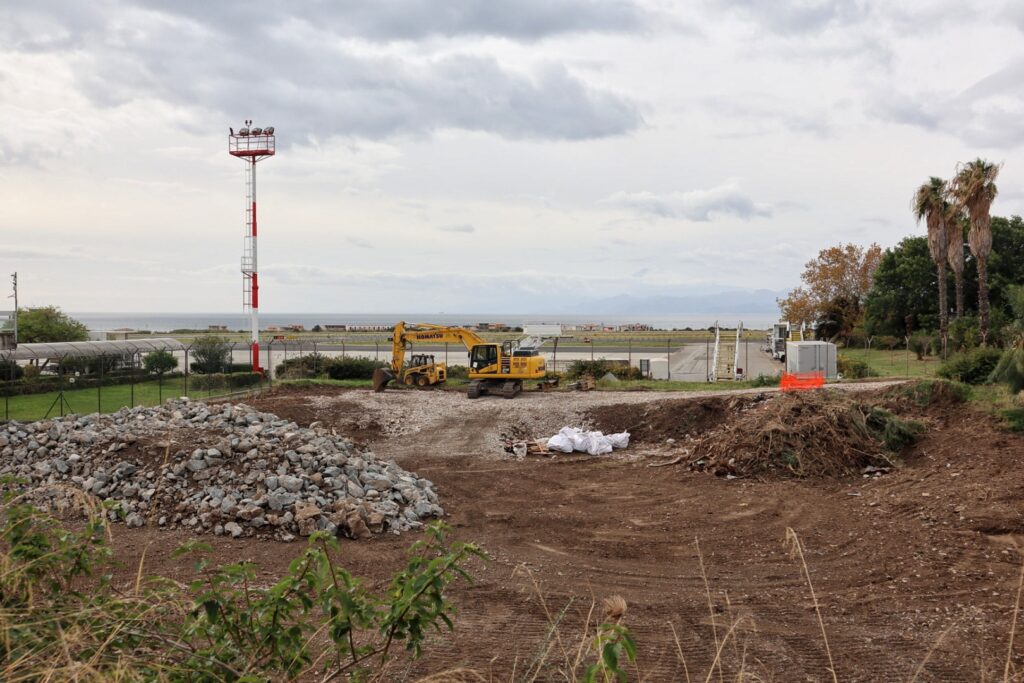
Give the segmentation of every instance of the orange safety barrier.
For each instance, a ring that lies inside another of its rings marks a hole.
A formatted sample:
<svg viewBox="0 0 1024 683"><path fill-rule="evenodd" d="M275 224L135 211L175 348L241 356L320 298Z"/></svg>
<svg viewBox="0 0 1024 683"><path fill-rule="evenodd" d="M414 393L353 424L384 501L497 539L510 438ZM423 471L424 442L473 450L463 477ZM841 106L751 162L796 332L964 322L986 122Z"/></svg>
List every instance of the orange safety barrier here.
<svg viewBox="0 0 1024 683"><path fill-rule="evenodd" d="M780 387L782 391L795 391L808 390L822 388L825 383L825 378L824 373L818 372L812 372L808 373L783 373L780 383Z"/></svg>

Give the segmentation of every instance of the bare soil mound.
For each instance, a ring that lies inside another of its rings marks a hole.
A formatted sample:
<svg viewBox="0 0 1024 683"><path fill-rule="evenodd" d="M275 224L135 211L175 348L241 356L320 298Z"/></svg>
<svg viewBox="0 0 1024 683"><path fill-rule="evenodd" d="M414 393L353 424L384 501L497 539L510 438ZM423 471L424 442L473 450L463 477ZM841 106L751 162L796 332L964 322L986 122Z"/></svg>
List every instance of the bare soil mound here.
<svg viewBox="0 0 1024 683"><path fill-rule="evenodd" d="M672 400L648 403L620 404L591 407L585 415L596 430L606 433L631 432L631 442L651 444L662 443L669 439L680 441L696 437L723 424L729 417L750 406L765 400L763 395L750 396L716 397Z"/></svg>
<svg viewBox="0 0 1024 683"><path fill-rule="evenodd" d="M384 430L382 424L359 403L342 399L337 397L352 393L352 389L326 386L316 387L314 393L307 388L284 385L259 398L247 400L248 404L260 410L273 410L281 418L290 420L303 427L315 424L329 428L359 444L367 444L381 437Z"/></svg>
<svg viewBox="0 0 1024 683"><path fill-rule="evenodd" d="M711 471L719 475L745 476L771 474L835 477L863 472L864 468L886 468L894 466L900 453L915 442L924 427L918 423L901 419L872 401L832 392L809 392L780 395L755 409L743 412L720 429L706 435L696 444L689 462L692 469Z"/></svg>

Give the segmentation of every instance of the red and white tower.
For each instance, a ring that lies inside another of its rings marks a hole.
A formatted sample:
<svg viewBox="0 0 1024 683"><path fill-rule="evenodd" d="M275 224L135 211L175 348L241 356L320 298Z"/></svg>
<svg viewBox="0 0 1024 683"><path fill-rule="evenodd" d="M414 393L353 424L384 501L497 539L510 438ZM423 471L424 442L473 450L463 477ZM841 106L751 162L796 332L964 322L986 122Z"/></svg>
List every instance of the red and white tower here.
<svg viewBox="0 0 1024 683"><path fill-rule="evenodd" d="M245 229L241 267L243 278L243 310L250 313L251 322L252 366L254 372L262 372L259 357L259 288L257 250L256 163L275 154L275 136L273 127L261 128L252 126L252 120L247 120L244 126L237 131L230 129L229 140L229 154L246 161L246 190Z"/></svg>

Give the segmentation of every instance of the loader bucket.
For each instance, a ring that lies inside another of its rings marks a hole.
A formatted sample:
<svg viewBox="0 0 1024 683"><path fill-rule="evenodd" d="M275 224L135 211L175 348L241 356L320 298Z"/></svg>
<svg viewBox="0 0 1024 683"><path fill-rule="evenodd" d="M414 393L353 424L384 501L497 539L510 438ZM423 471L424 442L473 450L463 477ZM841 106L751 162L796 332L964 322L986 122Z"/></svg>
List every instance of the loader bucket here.
<svg viewBox="0 0 1024 683"><path fill-rule="evenodd" d="M397 378L391 369L385 368L379 368L374 371L372 379L373 392L381 392L386 388L387 384Z"/></svg>

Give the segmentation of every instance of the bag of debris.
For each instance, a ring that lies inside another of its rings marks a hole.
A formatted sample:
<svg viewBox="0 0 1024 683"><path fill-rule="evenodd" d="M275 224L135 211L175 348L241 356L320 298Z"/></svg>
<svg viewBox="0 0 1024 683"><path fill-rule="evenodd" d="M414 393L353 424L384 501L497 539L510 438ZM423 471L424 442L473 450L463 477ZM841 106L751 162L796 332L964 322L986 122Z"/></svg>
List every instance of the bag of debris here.
<svg viewBox="0 0 1024 683"><path fill-rule="evenodd" d="M574 442L570 437L560 432L550 438L547 442L547 446L549 450L566 453L570 453L574 451Z"/></svg>
<svg viewBox="0 0 1024 683"><path fill-rule="evenodd" d="M559 434L563 435L570 439L573 445L573 451L586 452L589 446L589 440L588 435L579 428L568 427L564 427L560 430Z"/></svg>
<svg viewBox="0 0 1024 683"><path fill-rule="evenodd" d="M614 434L610 434L607 438L611 441L612 447L618 449L627 448L629 444L630 434L627 430L623 432Z"/></svg>
<svg viewBox="0 0 1024 683"><path fill-rule="evenodd" d="M600 432L597 431L586 434L587 442L586 452L591 455L604 455L612 452L613 448L611 440Z"/></svg>

